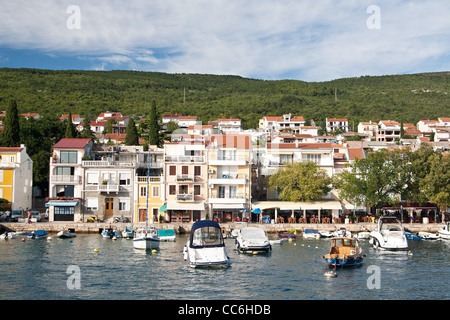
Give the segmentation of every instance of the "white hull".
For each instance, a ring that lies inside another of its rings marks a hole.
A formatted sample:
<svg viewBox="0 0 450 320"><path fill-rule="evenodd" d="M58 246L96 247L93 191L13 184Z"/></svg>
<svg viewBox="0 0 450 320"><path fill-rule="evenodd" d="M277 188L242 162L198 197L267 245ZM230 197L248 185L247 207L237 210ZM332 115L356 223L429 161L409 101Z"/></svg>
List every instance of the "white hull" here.
<svg viewBox="0 0 450 320"><path fill-rule="evenodd" d="M133 245L135 249L147 250L152 249L158 249L159 247L160 241L159 239L148 236L146 237L134 238L133 241Z"/></svg>
<svg viewBox="0 0 450 320"><path fill-rule="evenodd" d="M378 225L376 229L370 233L370 243L377 249L389 250L393 251L400 250L408 250L408 243L402 226L399 220L394 217L384 217L379 219Z"/></svg>
<svg viewBox="0 0 450 320"><path fill-rule="evenodd" d="M450 233L446 231L439 231L439 237L443 239L450 240Z"/></svg>
<svg viewBox="0 0 450 320"><path fill-rule="evenodd" d="M77 236L73 233L65 231L60 231L59 233L58 231L57 237L62 238L72 238Z"/></svg>
<svg viewBox="0 0 450 320"><path fill-rule="evenodd" d="M203 248L190 248L188 242L184 249L184 259L188 262L190 267L195 268L201 267L216 268L226 268L231 264L231 260L227 256L226 252L225 247Z"/></svg>

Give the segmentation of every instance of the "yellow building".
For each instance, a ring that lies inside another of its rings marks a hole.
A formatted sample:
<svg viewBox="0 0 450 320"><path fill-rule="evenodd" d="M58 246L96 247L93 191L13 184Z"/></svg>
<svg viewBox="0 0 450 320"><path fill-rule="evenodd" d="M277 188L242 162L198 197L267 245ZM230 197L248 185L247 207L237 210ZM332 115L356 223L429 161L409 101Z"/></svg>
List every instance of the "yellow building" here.
<svg viewBox="0 0 450 320"><path fill-rule="evenodd" d="M26 152L26 147L22 145L19 147L0 147L0 197L11 203L11 210L28 210L32 208L32 192L33 162Z"/></svg>
<svg viewBox="0 0 450 320"><path fill-rule="evenodd" d="M135 196L134 211L134 217L133 221L137 223L144 223L146 219L147 201L148 198L148 222L158 222L161 216L163 216L164 212L160 212L160 208L164 205L165 191L164 176L162 175L164 162L164 151L153 146L150 146L150 153L145 153L144 160L136 170L135 188L134 192ZM147 176L148 166L150 168Z"/></svg>

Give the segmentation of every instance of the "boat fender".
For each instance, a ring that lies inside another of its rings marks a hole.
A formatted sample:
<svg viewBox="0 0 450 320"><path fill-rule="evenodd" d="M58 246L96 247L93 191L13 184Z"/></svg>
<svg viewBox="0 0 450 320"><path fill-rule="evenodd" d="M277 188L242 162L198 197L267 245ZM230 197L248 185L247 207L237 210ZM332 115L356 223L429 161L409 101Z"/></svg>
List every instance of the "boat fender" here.
<svg viewBox="0 0 450 320"><path fill-rule="evenodd" d="M356 250L352 249L350 252L351 255L355 255L356 254Z"/></svg>
<svg viewBox="0 0 450 320"><path fill-rule="evenodd" d="M98 253L99 251L96 247L94 250L95 253Z"/></svg>

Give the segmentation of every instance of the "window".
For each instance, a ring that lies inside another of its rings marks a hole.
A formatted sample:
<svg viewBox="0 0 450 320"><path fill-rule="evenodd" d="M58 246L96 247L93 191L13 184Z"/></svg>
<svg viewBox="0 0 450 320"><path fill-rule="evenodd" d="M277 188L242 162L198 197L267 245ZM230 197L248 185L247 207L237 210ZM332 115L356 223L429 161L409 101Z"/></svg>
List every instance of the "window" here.
<svg viewBox="0 0 450 320"><path fill-rule="evenodd" d="M175 195L176 193L176 185L169 185L169 195Z"/></svg>
<svg viewBox="0 0 450 320"><path fill-rule="evenodd" d="M77 163L77 151L61 151L60 154L60 163Z"/></svg>
<svg viewBox="0 0 450 320"><path fill-rule="evenodd" d="M201 185L194 185L194 195L201 195Z"/></svg>
<svg viewBox="0 0 450 320"><path fill-rule="evenodd" d="M130 173L119 173L119 185L130 185Z"/></svg>
<svg viewBox="0 0 450 320"><path fill-rule="evenodd" d="M317 164L319 164L321 160L321 155L319 154L308 154L306 155L307 157L307 161L313 162Z"/></svg>
<svg viewBox="0 0 450 320"><path fill-rule="evenodd" d="M74 175L75 168L73 167L56 167L54 173L55 171L55 175Z"/></svg>
<svg viewBox="0 0 450 320"><path fill-rule="evenodd" d="M169 166L169 175L173 176L176 175L176 166Z"/></svg>
<svg viewBox="0 0 450 320"><path fill-rule="evenodd" d="M141 186L140 189L140 197L146 197L147 195L147 187L145 186Z"/></svg>
<svg viewBox="0 0 450 320"><path fill-rule="evenodd" d="M109 185L115 185L116 183L116 177L115 173L105 172L107 173L102 173L102 184L105 180Z"/></svg>
<svg viewBox="0 0 450 320"><path fill-rule="evenodd" d="M201 166L194 166L194 175L196 176L200 176L201 174Z"/></svg>
<svg viewBox="0 0 450 320"><path fill-rule="evenodd" d="M86 175L87 185L98 185L99 175L99 173L97 172L88 172Z"/></svg>
<svg viewBox="0 0 450 320"><path fill-rule="evenodd" d="M128 198L119 198L119 211L129 211L130 209L130 199Z"/></svg>
<svg viewBox="0 0 450 320"><path fill-rule="evenodd" d="M189 172L189 167L187 166L182 166L182 173L183 175L187 175Z"/></svg>
<svg viewBox="0 0 450 320"><path fill-rule="evenodd" d="M98 210L98 198L87 198L86 201L86 209L89 211L93 211Z"/></svg>
<svg viewBox="0 0 450 320"><path fill-rule="evenodd" d="M160 197L160 187L158 186L153 186L152 189L152 197Z"/></svg>

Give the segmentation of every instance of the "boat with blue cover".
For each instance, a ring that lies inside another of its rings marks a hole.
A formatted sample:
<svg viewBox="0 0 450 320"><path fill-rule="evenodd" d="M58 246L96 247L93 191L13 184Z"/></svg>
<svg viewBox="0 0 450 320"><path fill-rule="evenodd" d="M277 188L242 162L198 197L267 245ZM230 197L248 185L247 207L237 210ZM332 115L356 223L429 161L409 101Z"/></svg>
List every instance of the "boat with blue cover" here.
<svg viewBox="0 0 450 320"><path fill-rule="evenodd" d="M161 241L175 241L176 239L176 234L174 229L161 229L157 231L158 237L159 237Z"/></svg>
<svg viewBox="0 0 450 320"><path fill-rule="evenodd" d="M38 239L45 238L48 234L49 233L45 230L37 230L33 232L27 235L29 236L26 236L30 239Z"/></svg>
<svg viewBox="0 0 450 320"><path fill-rule="evenodd" d="M231 264L231 260L227 255L221 228L217 222L209 220L201 220L196 222L192 226L190 236L183 250L184 260L188 262L190 267L196 268L197 267L203 267L226 268Z"/></svg>
<svg viewBox="0 0 450 320"><path fill-rule="evenodd" d="M344 237L336 237L331 239L331 246L329 254L322 256L325 260L329 267L355 267L361 265L365 256L363 249L359 247L357 239Z"/></svg>

